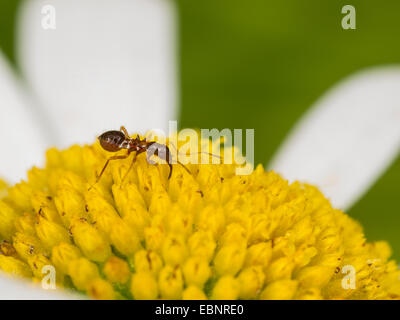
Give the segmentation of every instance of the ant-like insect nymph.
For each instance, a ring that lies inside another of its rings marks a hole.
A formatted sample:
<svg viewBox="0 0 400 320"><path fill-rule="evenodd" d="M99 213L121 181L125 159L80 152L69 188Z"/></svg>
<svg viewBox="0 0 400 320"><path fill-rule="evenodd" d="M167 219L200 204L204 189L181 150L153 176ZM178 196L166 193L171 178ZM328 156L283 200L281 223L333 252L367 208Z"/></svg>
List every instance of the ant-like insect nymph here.
<svg viewBox="0 0 400 320"><path fill-rule="evenodd" d="M114 130L105 132L98 137L101 147L105 150L111 152L117 152L123 149L127 149L127 154L123 155L118 155L108 158L101 172L97 177L96 184L100 179L111 160L119 160L128 158L130 154L134 152L134 155L131 163L120 184L124 181L136 160L136 156L147 151L147 161L152 164L156 163L150 160L151 155L155 155L167 162L170 169L168 179L171 177L173 168L171 163L172 155L168 147L155 141L146 141L146 138L142 139L137 134L136 138L131 138L124 126L121 126L119 131ZM183 164L177 161L190 175L191 173Z"/></svg>

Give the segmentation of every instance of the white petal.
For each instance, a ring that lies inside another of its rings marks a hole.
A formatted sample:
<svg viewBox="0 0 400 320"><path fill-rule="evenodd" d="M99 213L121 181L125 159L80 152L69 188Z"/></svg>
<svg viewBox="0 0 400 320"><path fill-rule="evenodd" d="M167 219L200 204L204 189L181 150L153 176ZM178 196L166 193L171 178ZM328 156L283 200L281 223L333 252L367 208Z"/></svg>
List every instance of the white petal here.
<svg viewBox="0 0 400 320"><path fill-rule="evenodd" d="M119 129L120 125L125 125L130 132L145 131L154 128L168 129L168 120L176 118L175 39L174 8L169 1L157 0L57 0L51 1L34 0L24 2L20 15L20 27L19 56L24 73L42 104L57 133L58 146L64 147L73 143L92 142L97 135L108 129ZM56 29L43 29L42 22L47 23L50 11L42 12L43 6L51 4L55 8Z"/></svg>
<svg viewBox="0 0 400 320"><path fill-rule="evenodd" d="M307 112L288 137L269 166L290 180L299 180L318 185L322 190L332 201L334 206L344 209L348 208L363 195L396 158L400 149L400 67L381 67L359 72L340 83L321 98L309 112Z"/></svg>
<svg viewBox="0 0 400 320"><path fill-rule="evenodd" d="M76 295L74 295L64 291L44 290L30 282L22 280L9 278L7 275L0 274L0 300L51 300L78 299L82 299L83 297Z"/></svg>
<svg viewBox="0 0 400 320"><path fill-rule="evenodd" d="M0 177L11 183L17 182L22 178L26 177L26 171L34 165L42 165L43 163L45 150L51 140L46 138L45 132L45 127L38 116L38 114L35 110L33 101L26 96L21 84L17 79L13 71L0 50L0 108L1 112L0 121L1 152L0 163Z"/></svg>

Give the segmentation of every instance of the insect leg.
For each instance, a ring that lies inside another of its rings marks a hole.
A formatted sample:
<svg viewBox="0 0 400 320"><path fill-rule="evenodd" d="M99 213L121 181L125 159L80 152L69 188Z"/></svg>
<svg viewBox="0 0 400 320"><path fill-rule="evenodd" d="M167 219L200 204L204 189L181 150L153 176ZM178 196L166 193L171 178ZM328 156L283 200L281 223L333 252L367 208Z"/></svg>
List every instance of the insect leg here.
<svg viewBox="0 0 400 320"><path fill-rule="evenodd" d="M172 155L168 147L169 146L165 146L167 152L165 156L167 163L169 166L170 170L169 174L168 179L169 180L172 174L173 167L171 163L172 158L171 160ZM192 174L188 168L177 159L177 163L181 165L189 174Z"/></svg>
<svg viewBox="0 0 400 320"><path fill-rule="evenodd" d="M121 186L127 177L129 173L133 166L133 165L136 161L136 159L137 155L145 151L139 150L140 151L136 151L133 157L130 165L124 176L121 181Z"/></svg>
<svg viewBox="0 0 400 320"><path fill-rule="evenodd" d="M97 178L96 183L99 181L106 168L111 160L114 160L125 159L129 156L129 152L128 154L119 156L113 156L107 159L107 160L100 174Z"/></svg>
<svg viewBox="0 0 400 320"><path fill-rule="evenodd" d="M106 168L111 160L125 159L126 158L129 156L129 151L128 154L124 155L117 156L113 156L107 159L107 160L100 174L100 175L97 176L96 181L94 184L89 187L88 191L90 191L94 185L98 183Z"/></svg>
<svg viewBox="0 0 400 320"><path fill-rule="evenodd" d="M170 171L169 170L168 181L171 177L173 168L172 164L168 163L167 163L169 167Z"/></svg>
<svg viewBox="0 0 400 320"><path fill-rule="evenodd" d="M123 126L121 126L120 128L120 132L121 131L125 134L126 138L129 138L129 134L125 127Z"/></svg>

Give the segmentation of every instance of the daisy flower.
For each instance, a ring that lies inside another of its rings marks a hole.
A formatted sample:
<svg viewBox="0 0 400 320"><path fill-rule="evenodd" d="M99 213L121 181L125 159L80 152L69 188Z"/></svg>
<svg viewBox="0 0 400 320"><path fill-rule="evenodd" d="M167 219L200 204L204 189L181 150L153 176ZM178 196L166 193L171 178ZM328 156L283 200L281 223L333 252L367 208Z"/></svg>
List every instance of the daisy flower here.
<svg viewBox="0 0 400 320"><path fill-rule="evenodd" d="M7 119L3 116L0 128L1 136L12 137L1 144L11 156L1 158L1 173L11 184L0 182L0 269L16 277L2 276L0 296L4 298L31 298L68 297L67 291L98 299L390 299L400 297L399 271L386 242L369 243L364 237L361 226L343 212L367 190L392 162L400 146L400 96L398 92L400 73L395 67L371 69L352 76L325 94L298 123L268 167L275 171L267 171L260 165L248 176L234 175L236 165L188 165L191 175L175 164L172 178L168 180L168 167L149 165L144 155L139 156L126 181L121 181L130 164L130 158L112 163L98 184L88 190L108 155L98 144L76 145L92 141L99 129L117 128L122 124L141 132L151 128L165 129L168 121L176 116L173 7L163 0L97 2L99 1L55 0L57 26L55 30L44 30L41 25L43 1L36 0L25 3L20 13L19 56L23 81L14 75L4 58L0 58L0 80ZM56 274L57 293L32 287L28 283L42 283L44 266L54 266ZM23 176L24 181L11 186ZM55 143L59 148L48 148Z"/></svg>

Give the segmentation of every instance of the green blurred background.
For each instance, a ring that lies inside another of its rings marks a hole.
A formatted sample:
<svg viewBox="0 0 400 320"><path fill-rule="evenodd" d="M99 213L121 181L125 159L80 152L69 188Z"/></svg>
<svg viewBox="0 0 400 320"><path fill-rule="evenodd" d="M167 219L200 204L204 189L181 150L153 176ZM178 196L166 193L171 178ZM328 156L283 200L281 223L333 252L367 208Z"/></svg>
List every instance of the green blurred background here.
<svg viewBox="0 0 400 320"><path fill-rule="evenodd" d="M340 1L302 0L282 0L278 1L258 0L204 0L198 1L176 0L179 23L179 52L181 116L180 123L182 127L223 128L255 128L255 150L256 162L266 164L296 121L322 93L344 77L367 66L400 63L400 0L369 1L365 0ZM399 201L400 163L399 157L389 170L362 199L348 212L363 224L368 240L386 239L392 244L395 258L400 262L400 205ZM15 21L16 13L21 0L0 0L0 47L17 68L14 49ZM341 26L341 9L347 3L357 8L357 30L343 30Z"/></svg>

